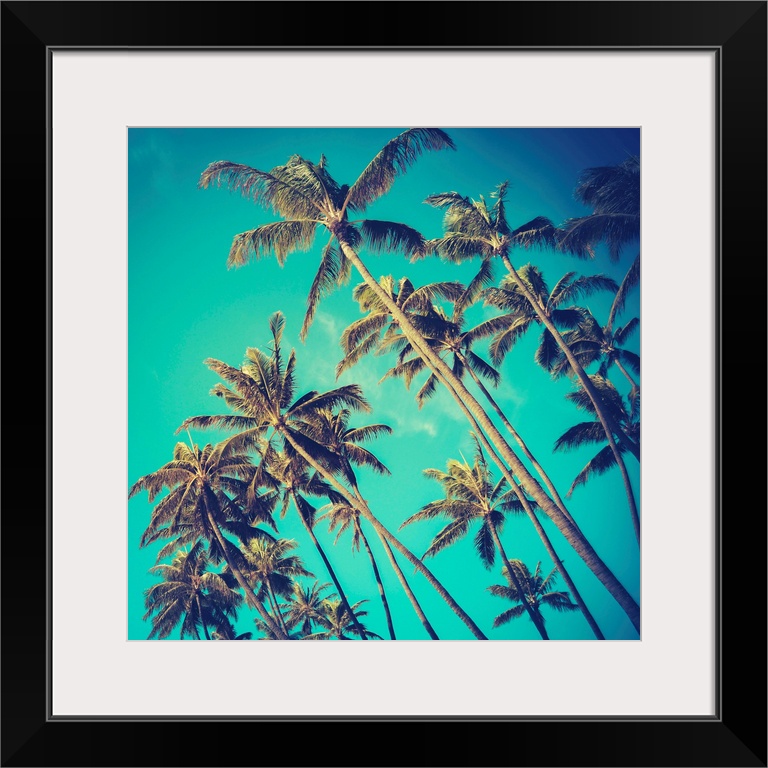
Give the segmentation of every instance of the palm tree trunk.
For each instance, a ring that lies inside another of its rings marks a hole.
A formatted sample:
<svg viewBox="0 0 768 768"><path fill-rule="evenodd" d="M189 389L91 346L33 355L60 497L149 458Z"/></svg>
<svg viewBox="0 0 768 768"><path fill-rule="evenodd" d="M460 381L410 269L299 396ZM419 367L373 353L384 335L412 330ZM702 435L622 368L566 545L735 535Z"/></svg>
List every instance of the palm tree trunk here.
<svg viewBox="0 0 768 768"><path fill-rule="evenodd" d="M498 532L489 515L488 517L488 524L497 549L506 567L510 583L516 589L522 603L525 607L534 625L544 640L550 640L539 617L527 599L524 591L515 571L511 565L499 537Z"/></svg>
<svg viewBox="0 0 768 768"><path fill-rule="evenodd" d="M402 570L397 563L388 541L380 535L380 539L387 553L391 565L396 574L418 617L431 639L436 640L440 639L424 613L415 595L410 587Z"/></svg>
<svg viewBox="0 0 768 768"><path fill-rule="evenodd" d="M288 637L288 631L278 604L277 597L267 576L263 579L266 583L267 591L274 614L278 622L285 633Z"/></svg>
<svg viewBox="0 0 768 768"><path fill-rule="evenodd" d="M484 395L504 425L520 447L523 453L530 462L541 478L555 503L574 526L579 527L569 512L550 478L530 451L520 435L508 420L500 407L480 379L462 356L461 359L470 376Z"/></svg>
<svg viewBox="0 0 768 768"><path fill-rule="evenodd" d="M475 419L497 447L504 460L520 479L524 488L555 523L568 542L623 609L639 633L640 625L640 611L637 603L601 559L584 536L558 508L528 471L498 431L477 401L439 356L435 354L401 309L391 299L369 272L355 251L343 238L343 232L341 238L337 236L344 255L352 262L364 280L388 309L404 334L417 352L446 386L453 397L471 421ZM501 471L508 471L501 461Z"/></svg>
<svg viewBox="0 0 768 768"><path fill-rule="evenodd" d="M368 640L365 636L363 628L352 610L335 572L322 547L315 535L312 527L301 512L297 503L296 508L300 518L306 530L314 544L336 588L343 606L345 610L349 615L353 624L360 634L361 640ZM289 439L286 433L282 433L285 439ZM292 441L289 442L294 445Z"/></svg>
<svg viewBox="0 0 768 768"><path fill-rule="evenodd" d="M365 501L361 498L357 498L345 487L338 481L334 475L321 465L298 444L293 439L290 433L286 431L284 436L298 454L346 499L349 504L360 512L372 525L380 537L385 538L406 557L427 580L454 612L466 625L475 637L482 640L488 639L472 620L434 576L429 569L388 530L373 514Z"/></svg>
<svg viewBox="0 0 768 768"><path fill-rule="evenodd" d="M369 557L385 614L387 625L391 640L396 640L395 632L391 614L380 574L374 556L367 539L364 534L357 518L355 516L354 524L358 533L362 540Z"/></svg>
<svg viewBox="0 0 768 768"><path fill-rule="evenodd" d="M258 611L267 626L269 626L279 639L288 639L287 635L282 630L273 620L269 613L262 604L238 567L232 562L228 552L228 545L221 532L211 512L207 492L204 492L203 497L207 519L222 552L223 557L238 583L245 593L247 601Z"/></svg>

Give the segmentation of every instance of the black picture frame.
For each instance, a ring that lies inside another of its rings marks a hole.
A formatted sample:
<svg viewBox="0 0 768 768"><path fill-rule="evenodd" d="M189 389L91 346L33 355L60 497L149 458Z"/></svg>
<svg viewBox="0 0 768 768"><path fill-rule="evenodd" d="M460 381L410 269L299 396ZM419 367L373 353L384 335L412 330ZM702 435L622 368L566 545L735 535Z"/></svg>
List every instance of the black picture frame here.
<svg viewBox="0 0 768 768"><path fill-rule="evenodd" d="M278 2L2 2L2 189L7 299L4 356L6 364L6 501L2 522L2 766L297 765L766 766L766 553L765 454L754 445L764 446L766 266L766 2L516 2L376 3L380 26L373 28L362 4ZM263 725L279 731L261 740L252 722L209 718L202 733L199 721L95 718L85 721L49 717L49 584L51 492L51 293L48 82L51 50L60 47L104 48L327 47L352 50L358 48L643 48L705 48L718 51L720 96L717 348L718 437L718 668L717 715L710 719L557 718L530 720L503 718L278 718ZM740 392L736 390L734 372L723 388L723 365L734 366L736 355L723 352L724 341L742 337L753 351L740 371ZM32 412L44 429L46 493L42 500L39 481L40 433L26 425ZM42 384L37 361L45 348L47 374ZM45 285L45 308L28 300ZM760 382L760 395L748 384L750 376ZM19 308L19 285L28 290ZM744 436L751 430L759 437L750 443ZM25 411L17 429L14 412Z"/></svg>

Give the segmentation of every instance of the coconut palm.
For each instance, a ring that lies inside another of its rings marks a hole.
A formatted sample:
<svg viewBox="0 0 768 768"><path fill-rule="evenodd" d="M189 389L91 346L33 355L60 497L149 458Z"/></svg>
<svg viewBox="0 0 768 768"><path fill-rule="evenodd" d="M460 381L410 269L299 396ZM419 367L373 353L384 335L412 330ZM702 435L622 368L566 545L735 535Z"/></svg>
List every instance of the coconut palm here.
<svg viewBox="0 0 768 768"><path fill-rule="evenodd" d="M571 287L569 282L561 280L552 292L540 290L534 275L528 280L514 268L509 258L509 252L514 247L559 247L558 235L552 222L543 217L538 217L513 231L506 219L505 200L509 182L504 182L498 186L493 195L497 202L489 208L482 197L476 202L452 192L429 196L425 202L444 210L444 235L430 242L429 250L450 261L459 262L479 257L482 263L481 274L496 257L501 260L509 274L506 285L528 304L524 314L532 312L550 334L541 340L550 342L540 347L537 357L545 364L556 344L566 356L574 372L595 402L596 411L608 434L609 443L614 439L608 431L620 432L601 405L599 394L592 387L586 374L563 340L555 320L547 311L551 304L543 302L545 294L548 299L558 298L562 289L569 295L587 290L589 283L576 281L577 287ZM639 448L625 435L621 437L639 461ZM510 339L516 338L511 331Z"/></svg>
<svg viewBox="0 0 768 768"><path fill-rule="evenodd" d="M640 162L638 157L633 156L616 165L590 168L583 170L574 191L574 198L593 209L589 215L569 219L559 228L558 239L562 249L582 258L594 258L596 245L603 242L607 245L609 257L614 262L620 258L623 246L640 239Z"/></svg>
<svg viewBox="0 0 768 768"><path fill-rule="evenodd" d="M236 617L237 608L242 604L243 598L224 575L208 570L209 562L201 541L187 551L178 551L170 563L156 565L150 569L150 573L161 576L161 581L144 591L146 613L143 620L151 619L152 629L147 639L168 637L176 627L180 625L180 639L190 636L200 640L199 628L202 627L206 639L210 641L209 626L217 627L227 623Z"/></svg>
<svg viewBox="0 0 768 768"><path fill-rule="evenodd" d="M556 567L552 570L546 578L542 577L540 560L537 564L533 575L521 560L513 560L502 568L503 575L507 577L510 569L516 574L515 585L494 585L488 588L491 594L520 604L503 612L494 618L493 627L496 628L528 612L530 616L536 616L536 628L546 636L545 619L541 612L543 606L559 612L570 612L578 610L578 606L571 602L567 592L551 590L556 580Z"/></svg>
<svg viewBox="0 0 768 768"><path fill-rule="evenodd" d="M367 600L361 600L352 606L353 614L356 620L351 622L349 614L339 600L327 599L322 602L321 612L318 617L317 622L323 631L305 635L302 639L309 640L326 640L330 639L345 640L351 640L350 634L354 634L364 639L382 639L379 635L366 629L361 625L359 618L367 615L367 611L358 608Z"/></svg>
<svg viewBox="0 0 768 768"><path fill-rule="evenodd" d="M423 333L426 342L439 356L451 358L451 368L459 379L468 373L539 474L563 515L578 528L551 480L483 383L481 376L497 385L500 378L498 372L471 349L472 345L485 335L482 330L484 324L468 330L464 330L464 312L461 308L469 305L466 295L468 291L459 284L452 284L451 295L458 295L452 316L448 317L442 308L431 303L434 296L445 296L447 292L427 286L420 299L405 307L417 328ZM402 377L407 385L427 366L423 358L413 354L413 347L398 333L396 324L392 323L385 328L385 317L392 318L364 283L356 287L355 295L362 309L368 309L368 317L375 316L379 320L365 327L367 336L356 331L363 325L357 320L341 334L346 356L337 369L343 370L361 357L364 352L373 350L380 353L399 344L398 362L385 376ZM603 634L554 549L552 542L542 525L531 511L530 518L549 554L559 566L563 576L590 626L598 639L605 639ZM432 372L416 396L420 408L436 390L437 377ZM411 282L404 278L399 282L400 290L398 296L416 297L422 289L415 289ZM538 506L528 498L520 501L524 505ZM382 284L392 285L394 281L389 276Z"/></svg>
<svg viewBox="0 0 768 768"><path fill-rule="evenodd" d="M280 440L282 452L290 458L298 456L327 482L340 498L359 509L380 536L384 537L414 565L478 639L488 639L422 562L395 537L373 514L362 496L342 484L337 476L348 477L350 462L310 436L316 432L317 414L321 411L343 406L353 411L369 411L370 407L357 385L347 385L321 394L313 390L293 401L296 389L295 374L296 357L294 349L285 360L280 347L285 320L279 311L270 320L272 342L269 356L254 347L246 351L247 358L242 368L235 368L215 359L206 360L207 365L221 376L228 385L218 383L211 392L224 399L235 414L190 417L179 427L179 431L188 428L238 430L231 439L236 445L252 447L268 444L276 437Z"/></svg>
<svg viewBox="0 0 768 768"><path fill-rule="evenodd" d="M293 585L293 592L286 604L284 617L286 625L291 632L298 629L301 636L311 634L313 626L319 626L319 620L323 612L323 600L338 596L334 594L325 596L321 594L332 586L328 583L320 583L316 581L307 587L296 581Z"/></svg>
<svg viewBox="0 0 768 768"><path fill-rule="evenodd" d="M621 395L608 380L598 375L592 375L592 380L595 387L600 390L604 399L612 410L615 419L621 423L624 429L639 442L640 436L640 424L638 419L639 407L639 392L630 399L631 408L627 411ZM602 445L605 441L605 434L599 421L594 420L577 424L570 428L555 441L554 450L559 451L573 450L586 445ZM614 453L609 446L605 444L577 475L566 496L571 496L577 487L584 484L593 476L600 475L617 466ZM591 400L580 388L565 396L579 408L595 415ZM635 509L632 519L636 537L640 536L640 523ZM628 478L622 475L623 480L628 483ZM627 493L632 492L629 486Z"/></svg>
<svg viewBox="0 0 768 768"><path fill-rule="evenodd" d="M390 189L396 178L408 169L424 150L448 149L454 145L445 133L436 129L409 129L385 145L351 186L341 185L329 176L324 156L316 164L298 156L267 172L227 161L213 163L202 174L199 185L203 188L223 184L276 211L281 220L235 236L229 255L229 266L241 265L260 255L274 254L281 264L291 252L310 249L317 231L325 227L331 235L322 251L321 262L309 293L302 337L306 334L320 298L346 280L352 265L390 311L395 321L420 355L427 359L471 424L476 421L500 452L501 458L521 479L540 505L553 515L566 538L628 614L635 627L639 629L639 606L576 528L559 511L524 467L477 401L437 355L432 352L407 317L374 278L358 255L360 246L365 244L371 251L398 250L413 258L427 252L422 235L406 225L372 220L349 220L348 212L361 212ZM474 624L473 635L482 634ZM400 548L392 537L389 543ZM438 585L427 576L438 591Z"/></svg>
<svg viewBox="0 0 768 768"><path fill-rule="evenodd" d="M273 615L287 635L288 630L284 621L278 600L278 596L287 597L293 593L294 579L298 576L314 577L312 573L305 568L299 556L289 553L298 546L296 541L289 539L280 539L270 542L253 539L242 549L248 566L247 576L255 583L260 584L257 596L261 599L266 599L271 607Z"/></svg>
<svg viewBox="0 0 768 768"><path fill-rule="evenodd" d="M146 490L151 504L162 491L169 491L154 508L150 522L139 544L145 546L160 538L173 538L177 541L202 539L208 542L209 556L213 563L224 561L244 592L249 603L255 607L267 625L272 626L272 619L244 577L236 562L240 553L237 547L224 537L224 532L231 533L244 543L256 538L272 538L268 532L255 524L261 522L274 525L271 516L271 498L266 501L252 490L250 500L246 500L248 487L253 488L253 480L256 469L249 456L240 451L230 439L214 445L208 444L202 449L195 445L189 446L182 442L176 444L172 460L159 469L138 479L129 490L129 498ZM279 627L273 626L277 635L283 634Z"/></svg>
<svg viewBox="0 0 768 768"><path fill-rule="evenodd" d="M589 310L584 309L582 318L575 329L563 333L564 339L585 370L594 363L599 363L598 374L607 379L610 368L615 365L630 384L632 398L639 390L639 385L632 375L640 374L640 359L638 355L624 348L624 344L639 326L639 318L632 318L622 326L616 326L616 319L624 307L628 292L639 280L639 269L640 261L638 256L631 266L617 291L611 306L606 324L601 326ZM552 374L557 375L571 372L570 366L566 357L560 353L552 368Z"/></svg>
<svg viewBox="0 0 768 768"><path fill-rule="evenodd" d="M495 483L478 443L474 462L471 466L467 461L448 460L446 472L436 469L427 469L423 471L427 477L437 480L443 487L445 498L430 502L402 523L401 528L418 521L439 518L448 518L448 524L437 533L423 557L431 557L467 535L474 523L480 523L474 538L474 547L485 568L492 568L497 553L506 565L508 559L500 538L505 520L505 512L522 512L520 503L504 478ZM516 571L509 570L510 579L517 589L522 589L516 582ZM531 620L538 626L538 619L531 610Z"/></svg>

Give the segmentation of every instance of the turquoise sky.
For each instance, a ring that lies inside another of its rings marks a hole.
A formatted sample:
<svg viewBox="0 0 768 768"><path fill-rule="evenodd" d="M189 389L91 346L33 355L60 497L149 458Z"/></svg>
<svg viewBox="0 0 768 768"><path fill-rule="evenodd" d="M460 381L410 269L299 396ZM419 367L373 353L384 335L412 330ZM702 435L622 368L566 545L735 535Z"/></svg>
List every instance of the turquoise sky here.
<svg viewBox="0 0 768 768"><path fill-rule="evenodd" d="M227 189L197 190L199 175L212 161L229 160L269 171L296 153L316 162L323 153L333 177L350 185L382 146L409 125L384 128L259 129L137 128L129 129L129 381L127 486L171 460L178 426L189 416L222 412L221 402L208 393L220 379L202 363L209 356L238 367L248 346L266 347L269 340L268 318L279 309L286 317L284 348L296 348L298 393L358 382L374 411L353 418L352 426L386 422L394 432L369 446L393 473L383 478L360 469L360 487L373 512L393 531L424 504L441 497L441 486L422 475L426 467L445 469L447 460L473 456L468 423L452 400L440 393L420 411L413 400L422 376L409 393L398 379L377 383L394 359L370 356L335 381L341 331L360 314L350 295L360 276L322 302L305 344L297 340L324 236L310 252L292 254L283 268L270 258L230 271L225 262L234 235L275 219L271 213ZM586 167L615 164L640 151L640 129L474 129L445 127L457 150L427 153L364 215L407 223L429 238L441 235L441 212L422 203L428 195L452 190L475 199L509 179L508 219L515 227L541 214L557 222L590 212L572 198L577 176ZM553 442L569 427L588 418L563 398L570 383L553 381L533 360L539 331L534 327L505 359L495 397L563 495L594 450L552 454ZM638 550L619 473L616 469L576 490L567 505L594 548L634 597L639 600L640 567ZM472 550L472 534L425 563L491 640L538 639L538 633L527 616L492 630L493 617L512 606L486 589L503 581L499 563L487 571ZM157 580L148 573L158 548L138 548L152 511L145 492L127 502L129 639L145 640L152 626L143 620L143 591ZM546 530L607 639L637 639L637 633L618 605L548 520ZM366 627L387 637L383 612L365 551L352 554L349 534L336 545L322 522L315 528L352 602L368 598ZM515 267L533 261L551 286L566 272L607 273L620 283L636 251L629 248L617 265L602 252L591 262L548 252L513 252ZM469 280L478 263L455 265L429 259L411 264L402 256L374 256L360 252L373 275L407 276L417 285L438 280ZM399 640L428 639L371 529L366 529L381 571ZM469 640L473 635L404 559L400 564L441 640ZM527 517L510 516L501 536L509 557L522 559L532 570L540 559L547 574L553 566ZM280 536L296 539L306 567L322 581L331 581L292 508L278 524ZM552 640L595 639L581 613L559 614L543 610ZM444 522L414 524L398 532L402 541L420 557ZM611 298L607 293L584 301L603 323ZM636 288L619 323L639 315L639 292ZM639 464L629 456L626 464L639 499ZM492 315L492 310L477 305L467 317L471 324ZM238 630L255 630L252 614L242 610ZM197 431L192 438L202 446L222 435ZM628 347L639 353L640 335L636 334ZM619 390L627 392L620 376L611 375ZM487 358L483 344L475 350Z"/></svg>

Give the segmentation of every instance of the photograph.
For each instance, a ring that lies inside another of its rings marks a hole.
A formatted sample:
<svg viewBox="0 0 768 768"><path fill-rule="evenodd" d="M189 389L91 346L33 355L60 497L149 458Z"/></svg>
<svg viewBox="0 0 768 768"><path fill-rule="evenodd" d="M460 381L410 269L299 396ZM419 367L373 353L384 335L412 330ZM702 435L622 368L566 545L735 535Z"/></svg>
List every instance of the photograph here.
<svg viewBox="0 0 768 768"><path fill-rule="evenodd" d="M640 128L131 128L128 132L128 292L129 640L640 640L640 436L641 432L640 205Z"/></svg>

